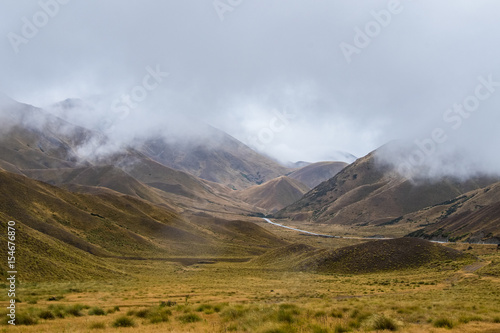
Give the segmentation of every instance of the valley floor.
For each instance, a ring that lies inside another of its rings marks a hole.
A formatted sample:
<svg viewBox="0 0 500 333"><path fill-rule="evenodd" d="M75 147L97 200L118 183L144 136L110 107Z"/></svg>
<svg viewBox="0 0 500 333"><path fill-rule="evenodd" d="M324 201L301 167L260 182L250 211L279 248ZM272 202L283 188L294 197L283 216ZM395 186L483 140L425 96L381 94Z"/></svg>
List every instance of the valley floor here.
<svg viewBox="0 0 500 333"><path fill-rule="evenodd" d="M151 261L113 261L115 266L128 274L128 278L116 281L104 281L23 283L18 286L17 326L6 328L4 314L1 331L18 332L241 332L355 332L394 330L403 332L500 332L500 280L498 265L500 255L494 250L477 249L481 261L435 263L416 270L357 275L324 275L302 272L291 272L261 269L250 262L222 262L184 266L180 263ZM1 306L5 310L7 295L1 295Z"/></svg>

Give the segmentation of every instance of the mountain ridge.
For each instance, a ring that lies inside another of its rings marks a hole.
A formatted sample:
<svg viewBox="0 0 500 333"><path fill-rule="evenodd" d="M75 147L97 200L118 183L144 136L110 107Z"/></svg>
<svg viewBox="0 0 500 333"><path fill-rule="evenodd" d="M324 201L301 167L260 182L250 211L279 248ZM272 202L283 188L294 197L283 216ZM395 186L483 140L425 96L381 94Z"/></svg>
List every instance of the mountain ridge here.
<svg viewBox="0 0 500 333"><path fill-rule="evenodd" d="M311 189L317 186L321 183L333 177L349 164L344 162L328 161L323 161L309 164L298 169L289 174L288 173L288 177L295 179L301 182L306 185Z"/></svg>
<svg viewBox="0 0 500 333"><path fill-rule="evenodd" d="M269 232L253 223L239 220L226 220L209 216L201 220L193 215L183 215L164 206L154 205L147 201L110 191L91 194L77 193L23 176L0 170L0 184L2 188L0 195L0 214L4 221L16 221L16 229L30 239L18 256L18 263L27 269L23 273L23 279L30 280L40 278L38 271L45 272L48 259L36 260L41 255L35 250L44 248L45 253L53 253L51 268L54 271L46 276L61 278L68 272L68 277L89 276L111 277L124 274L115 270L109 262L105 262L100 259L113 258L131 259L144 258L169 258L177 256L251 256L264 253L268 249L286 244ZM81 263L85 266L95 258L88 271L83 270L79 273L71 262ZM7 272L6 261L0 264L3 272ZM104 270L99 274L100 266Z"/></svg>
<svg viewBox="0 0 500 333"><path fill-rule="evenodd" d="M307 220L322 223L357 225L380 224L394 219L400 216L453 198L474 189L478 189L498 181L498 177L477 177L464 181L452 178L444 178L438 181L422 179L416 182L402 176L391 166L379 162L376 157L377 149L369 154L357 160L345 168L332 178L320 184L309 192L300 200L273 215L278 218L289 218L299 221Z"/></svg>

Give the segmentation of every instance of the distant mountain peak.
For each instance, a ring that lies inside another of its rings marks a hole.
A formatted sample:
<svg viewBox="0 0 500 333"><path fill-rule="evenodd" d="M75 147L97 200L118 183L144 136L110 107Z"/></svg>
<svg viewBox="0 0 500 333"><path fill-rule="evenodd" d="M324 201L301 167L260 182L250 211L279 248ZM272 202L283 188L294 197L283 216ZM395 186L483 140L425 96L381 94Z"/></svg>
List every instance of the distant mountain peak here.
<svg viewBox="0 0 500 333"><path fill-rule="evenodd" d="M68 109L86 107L90 106L86 103L86 102L79 98L68 98L64 100L53 104L52 106L55 107L59 107L66 110Z"/></svg>
<svg viewBox="0 0 500 333"><path fill-rule="evenodd" d="M17 102L9 96L4 93L0 91L0 107L7 106L9 106L14 105L19 103Z"/></svg>

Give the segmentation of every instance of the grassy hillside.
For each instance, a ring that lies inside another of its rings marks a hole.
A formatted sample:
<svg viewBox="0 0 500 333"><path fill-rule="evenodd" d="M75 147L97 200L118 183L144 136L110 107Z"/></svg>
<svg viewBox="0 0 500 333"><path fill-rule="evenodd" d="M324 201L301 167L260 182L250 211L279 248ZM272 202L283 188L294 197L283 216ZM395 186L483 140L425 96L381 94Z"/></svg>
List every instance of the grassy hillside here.
<svg viewBox="0 0 500 333"><path fill-rule="evenodd" d="M370 273L385 271L394 271L419 267L433 263L458 260L474 260L472 256L440 245L416 238L400 238L398 239L371 241L334 250L318 249L304 245L291 245L273 250L254 260L255 264L278 268L321 273L339 273L343 274Z"/></svg>
<svg viewBox="0 0 500 333"><path fill-rule="evenodd" d="M96 143L104 139L99 134L69 123L38 108L11 100L0 105L0 120L2 124L0 131L0 160L10 163L20 169L37 169L63 167L73 167L79 165L88 165L88 163L78 158L75 148L86 143L93 137Z"/></svg>
<svg viewBox="0 0 500 333"><path fill-rule="evenodd" d="M237 221L226 221L207 216L204 223L195 223L173 211L161 206L156 206L142 200L108 191L92 195L88 194L75 193L18 175L0 171L0 211L4 221L15 220L25 243L20 244L23 248L19 259L24 265L24 275L30 279L43 276L36 270L45 271L42 267L50 260L54 262L52 275L62 276L69 272L67 276L73 276L71 272L81 263L80 269L85 271L86 263L93 256L104 258L155 258L159 259L177 257L228 257L253 255L262 253L270 248L282 245L283 242L259 227L249 222ZM89 271L81 274L91 275L99 270L99 261L94 265L89 265ZM70 262L76 263L68 266Z"/></svg>
<svg viewBox="0 0 500 333"><path fill-rule="evenodd" d="M83 191L95 191L91 187L107 188L125 194L147 200L156 204L164 204L184 210L197 210L219 212L230 214L248 214L255 211L254 207L235 198L233 191L234 186L227 187L230 178L242 187L248 186L286 173L287 169L255 152L222 132L211 128L208 138L198 138L197 141L172 145L164 140L147 142L151 147L142 146L143 153L131 147L123 147L118 151L101 154L99 150L114 144L102 135L71 124L41 109L12 101L0 108L0 119L3 125L0 131L0 169L20 174L58 186L65 185ZM162 159L155 155L149 158L154 147L166 152ZM218 183L198 178L198 176L218 182ZM178 162L180 157L185 163ZM160 163L170 164L173 168ZM188 149L190 153L182 149ZM180 171L174 168L188 171Z"/></svg>
<svg viewBox="0 0 500 333"><path fill-rule="evenodd" d="M16 246L18 250L16 257L16 266L19 272L18 276L21 281L66 281L92 279L109 279L124 278L127 274L123 271L115 267L105 260L90 253L30 227L23 223L17 222L15 227L16 229ZM0 264L0 274L4 279L7 275L7 261L5 255L2 255L2 260ZM6 221L12 220L4 214L0 212L0 217L2 220L1 226L2 231L7 230ZM7 244L6 232L0 233L0 240L2 244Z"/></svg>

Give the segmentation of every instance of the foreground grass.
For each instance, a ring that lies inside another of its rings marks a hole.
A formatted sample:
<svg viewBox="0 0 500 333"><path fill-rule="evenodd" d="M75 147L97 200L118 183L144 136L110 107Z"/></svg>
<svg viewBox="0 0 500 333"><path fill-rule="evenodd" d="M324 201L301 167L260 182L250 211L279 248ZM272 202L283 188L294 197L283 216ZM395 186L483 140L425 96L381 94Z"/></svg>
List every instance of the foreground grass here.
<svg viewBox="0 0 500 333"><path fill-rule="evenodd" d="M173 332L358 332L374 331L427 332L465 332L500 331L500 299L499 278L494 275L463 270L461 265L451 262L435 264L416 270L359 275L323 275L295 272L263 270L246 263L220 263L213 265L198 265L186 267L171 263L142 261L138 262L121 261L118 266L129 273L130 278L117 281L97 281L54 283L21 283L18 287L18 326L8 328L8 332L113 332L117 331L150 332L162 331ZM491 253L483 258L496 263L500 256ZM1 295L2 306L6 305L6 297Z"/></svg>

